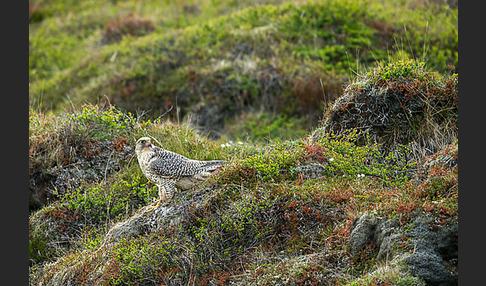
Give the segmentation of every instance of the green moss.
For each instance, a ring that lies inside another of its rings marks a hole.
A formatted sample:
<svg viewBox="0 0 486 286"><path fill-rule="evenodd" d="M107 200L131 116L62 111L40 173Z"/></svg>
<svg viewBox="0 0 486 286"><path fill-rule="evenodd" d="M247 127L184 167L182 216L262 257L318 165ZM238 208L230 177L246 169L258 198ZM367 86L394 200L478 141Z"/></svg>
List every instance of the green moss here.
<svg viewBox="0 0 486 286"><path fill-rule="evenodd" d="M43 226L31 227L29 222L29 256L30 264L40 263L47 260L52 258L54 253L53 249L49 249L48 245L50 240Z"/></svg>

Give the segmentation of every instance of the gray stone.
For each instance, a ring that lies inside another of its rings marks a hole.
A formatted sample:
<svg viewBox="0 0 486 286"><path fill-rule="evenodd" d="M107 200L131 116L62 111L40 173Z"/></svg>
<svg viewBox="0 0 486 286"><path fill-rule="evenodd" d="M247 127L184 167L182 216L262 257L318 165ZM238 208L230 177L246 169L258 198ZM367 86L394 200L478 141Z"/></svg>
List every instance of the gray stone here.
<svg viewBox="0 0 486 286"><path fill-rule="evenodd" d="M409 273L424 280L429 285L457 285L458 281L457 268L457 257L458 227L457 223L448 225L436 226L433 221L433 217L428 217L421 215L417 216L407 227L398 225L396 219L385 219L374 216L367 213L363 215L355 221L349 240L352 255L356 255L367 243L374 242L378 248L377 260L386 260L397 259L403 261L407 265ZM405 236L409 242L409 251L401 250L398 246L403 240Z"/></svg>
<svg viewBox="0 0 486 286"><path fill-rule="evenodd" d="M376 243L376 230L378 223L378 219L370 214L365 214L356 221L355 226L352 231L350 236L350 240L351 252L354 255L367 244L373 241Z"/></svg>
<svg viewBox="0 0 486 286"><path fill-rule="evenodd" d="M297 167L293 169L293 172L303 175L305 179L315 179L319 178L324 177L323 173L325 169L323 165L319 164L309 164L305 165L297 166Z"/></svg>

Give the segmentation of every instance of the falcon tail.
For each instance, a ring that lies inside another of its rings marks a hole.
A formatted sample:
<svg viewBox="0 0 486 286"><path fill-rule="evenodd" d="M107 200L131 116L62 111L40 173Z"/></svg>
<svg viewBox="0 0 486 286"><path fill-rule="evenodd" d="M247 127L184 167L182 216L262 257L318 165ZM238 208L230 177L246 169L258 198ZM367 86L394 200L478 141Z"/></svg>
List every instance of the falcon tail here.
<svg viewBox="0 0 486 286"><path fill-rule="evenodd" d="M203 161L200 167L206 171L213 171L222 166L227 161L219 160L216 160L212 161Z"/></svg>

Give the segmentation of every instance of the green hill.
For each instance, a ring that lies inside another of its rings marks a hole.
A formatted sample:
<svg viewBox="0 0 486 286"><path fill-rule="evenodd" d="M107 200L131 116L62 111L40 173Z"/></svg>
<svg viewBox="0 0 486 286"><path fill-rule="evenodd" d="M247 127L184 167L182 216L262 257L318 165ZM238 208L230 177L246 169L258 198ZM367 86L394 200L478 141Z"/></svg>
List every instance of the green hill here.
<svg viewBox="0 0 486 286"><path fill-rule="evenodd" d="M317 127L327 105L341 95L343 86L354 78L355 74L371 69L378 63L406 57L418 59L425 62L429 68L446 74L450 67L457 67L457 6L453 2L435 1L365 1L331 0L296 3L284 1L269 1L262 5L256 1L210 1L202 3L187 1L144 1L143 5L138 1L45 1L31 4L29 32L29 62L30 108L40 112L54 111L58 113L80 107L83 103L104 104L108 102L134 114L146 112L152 120L162 115L174 122L186 122L215 138L226 136L233 140L283 139L300 137Z"/></svg>

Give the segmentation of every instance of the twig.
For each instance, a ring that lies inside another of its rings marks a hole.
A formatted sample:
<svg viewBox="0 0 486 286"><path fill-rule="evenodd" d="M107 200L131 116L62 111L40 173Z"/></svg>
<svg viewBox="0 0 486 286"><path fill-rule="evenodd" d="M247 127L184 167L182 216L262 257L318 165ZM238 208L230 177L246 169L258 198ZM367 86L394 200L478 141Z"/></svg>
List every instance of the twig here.
<svg viewBox="0 0 486 286"><path fill-rule="evenodd" d="M163 117L167 114L172 110L174 106L172 106L161 115L157 118L157 120Z"/></svg>
<svg viewBox="0 0 486 286"><path fill-rule="evenodd" d="M326 110L328 106L328 104L325 92L323 85L322 79L320 77L319 79L323 95L325 106Z"/></svg>
<svg viewBox="0 0 486 286"><path fill-rule="evenodd" d="M105 98L107 102L109 107L111 108L112 106L111 102L109 98L106 94L103 94L103 95Z"/></svg>
<svg viewBox="0 0 486 286"><path fill-rule="evenodd" d="M104 180L106 183L107 175L107 171L109 164L111 158L114 152L114 149L110 154L107 161L105 168L104 175Z"/></svg>

